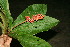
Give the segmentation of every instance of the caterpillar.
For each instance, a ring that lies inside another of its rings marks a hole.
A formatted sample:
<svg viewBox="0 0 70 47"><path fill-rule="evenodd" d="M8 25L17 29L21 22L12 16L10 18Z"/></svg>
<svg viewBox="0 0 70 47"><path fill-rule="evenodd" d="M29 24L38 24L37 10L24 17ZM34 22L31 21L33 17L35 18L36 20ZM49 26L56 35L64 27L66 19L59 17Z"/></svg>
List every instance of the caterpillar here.
<svg viewBox="0 0 70 47"><path fill-rule="evenodd" d="M33 15L31 19L30 18L29 16L25 16L27 22L34 23L32 22L36 21L40 19L43 19L45 17L41 14L36 14L38 15Z"/></svg>

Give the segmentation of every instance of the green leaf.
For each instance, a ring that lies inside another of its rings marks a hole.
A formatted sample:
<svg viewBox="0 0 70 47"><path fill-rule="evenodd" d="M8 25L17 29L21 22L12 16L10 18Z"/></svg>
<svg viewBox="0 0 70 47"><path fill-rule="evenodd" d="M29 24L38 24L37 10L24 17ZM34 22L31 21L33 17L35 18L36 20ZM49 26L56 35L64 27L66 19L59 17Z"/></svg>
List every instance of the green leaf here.
<svg viewBox="0 0 70 47"><path fill-rule="evenodd" d="M46 14L47 10L47 5L43 4L34 4L29 6L27 6L29 7L25 9L17 18L14 22L12 26L12 27L24 21L25 21L25 16L29 16L32 17L32 15L41 14Z"/></svg>
<svg viewBox="0 0 70 47"><path fill-rule="evenodd" d="M13 21L13 18L9 15L11 15L10 12L9 7L8 0L0 0L0 4L1 8L0 11L2 11L5 15L8 20L6 21L10 24L8 25L11 26Z"/></svg>
<svg viewBox="0 0 70 47"><path fill-rule="evenodd" d="M25 35L21 35L17 36L16 37L20 43L23 47L52 47L49 43L42 39L35 36L29 35L23 34Z"/></svg>
<svg viewBox="0 0 70 47"><path fill-rule="evenodd" d="M56 19L48 16L45 16L44 19L39 20L34 22L35 23L26 22L16 27L10 32L9 36L13 37L14 38L18 39L19 42L20 40L21 45L25 47L51 47L49 43L37 37L33 36L35 34L45 31L47 31L58 24L59 20ZM40 14L44 14L42 15L46 14L46 9L47 11L46 7L48 7L44 4L34 4L32 5L31 5L22 12L17 18L12 25L12 27L10 28L12 28L17 25L23 22L24 20L25 22L25 16L29 16L32 17L32 15Z"/></svg>

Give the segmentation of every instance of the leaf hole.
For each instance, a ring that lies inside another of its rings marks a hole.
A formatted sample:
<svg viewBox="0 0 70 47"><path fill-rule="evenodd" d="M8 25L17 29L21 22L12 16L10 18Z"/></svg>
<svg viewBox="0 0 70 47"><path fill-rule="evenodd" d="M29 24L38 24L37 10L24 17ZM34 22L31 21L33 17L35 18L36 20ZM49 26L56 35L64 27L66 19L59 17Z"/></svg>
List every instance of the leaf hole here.
<svg viewBox="0 0 70 47"><path fill-rule="evenodd" d="M39 41L38 39L37 41Z"/></svg>
<svg viewBox="0 0 70 47"><path fill-rule="evenodd" d="M1 10L1 5L0 8Z"/></svg>
<svg viewBox="0 0 70 47"><path fill-rule="evenodd" d="M2 9L1 5L0 7L0 11Z"/></svg>
<svg viewBox="0 0 70 47"><path fill-rule="evenodd" d="M35 28L37 28L36 26Z"/></svg>
<svg viewBox="0 0 70 47"><path fill-rule="evenodd" d="M3 25L2 19L0 17L0 21Z"/></svg>

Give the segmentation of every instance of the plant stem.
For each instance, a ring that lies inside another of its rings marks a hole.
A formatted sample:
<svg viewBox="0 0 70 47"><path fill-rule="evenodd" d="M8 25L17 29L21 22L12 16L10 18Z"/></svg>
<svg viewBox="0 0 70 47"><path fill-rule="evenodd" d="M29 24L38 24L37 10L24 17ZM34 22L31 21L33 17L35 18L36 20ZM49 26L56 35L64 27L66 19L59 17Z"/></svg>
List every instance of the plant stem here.
<svg viewBox="0 0 70 47"><path fill-rule="evenodd" d="M3 24L1 24L2 29L2 33L5 34L7 33L7 27L8 27L6 15L5 16L4 12L0 12L0 14Z"/></svg>
<svg viewBox="0 0 70 47"><path fill-rule="evenodd" d="M26 22L27 21L23 21L23 22L19 24L14 26L15 27L12 27L11 31L18 26Z"/></svg>

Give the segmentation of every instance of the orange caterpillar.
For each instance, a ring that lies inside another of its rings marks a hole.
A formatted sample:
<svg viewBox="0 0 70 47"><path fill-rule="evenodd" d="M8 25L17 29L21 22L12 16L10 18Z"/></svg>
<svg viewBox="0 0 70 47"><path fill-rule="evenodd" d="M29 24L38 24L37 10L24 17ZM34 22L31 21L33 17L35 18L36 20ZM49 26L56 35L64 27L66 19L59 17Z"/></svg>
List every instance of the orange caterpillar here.
<svg viewBox="0 0 70 47"><path fill-rule="evenodd" d="M43 19L45 17L41 14L36 14L38 15L33 15L31 19L30 18L29 16L25 16L27 22L34 23L32 22L36 21L40 19Z"/></svg>

